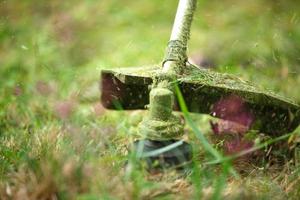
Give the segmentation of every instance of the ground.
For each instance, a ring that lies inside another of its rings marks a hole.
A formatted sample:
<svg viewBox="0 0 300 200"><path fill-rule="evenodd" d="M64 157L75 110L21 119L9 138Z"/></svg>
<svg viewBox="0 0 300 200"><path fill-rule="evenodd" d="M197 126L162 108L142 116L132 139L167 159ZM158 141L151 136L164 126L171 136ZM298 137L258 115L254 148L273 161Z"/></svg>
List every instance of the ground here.
<svg viewBox="0 0 300 200"><path fill-rule="evenodd" d="M143 0L135 1L123 0L95 1L89 0L57 1L41 1L37 0L25 1L10 0L0 2L0 166L0 199L192 199L206 198L251 199L297 199L300 194L299 163L300 158L297 143L299 129L281 141L261 149L261 153L253 159L246 156L232 164L225 162L220 165L208 164L214 158L218 143L214 142L209 115L188 115L186 126L186 137L195 148L194 166L191 171L179 172L149 173L137 166L135 160L127 156L129 146L133 140L137 125L143 115L143 111L110 111L103 108L99 101L100 92L98 88L101 70L110 68L151 65L162 61L170 33L177 4L177 1ZM300 83L300 34L299 17L300 3L290 0L263 1L255 0L250 2L229 0L225 1L199 1L189 44L189 54L192 61L220 72L231 73L293 99L300 104L300 95L297 87ZM198 135L208 137L214 150L203 148L203 138Z"/></svg>

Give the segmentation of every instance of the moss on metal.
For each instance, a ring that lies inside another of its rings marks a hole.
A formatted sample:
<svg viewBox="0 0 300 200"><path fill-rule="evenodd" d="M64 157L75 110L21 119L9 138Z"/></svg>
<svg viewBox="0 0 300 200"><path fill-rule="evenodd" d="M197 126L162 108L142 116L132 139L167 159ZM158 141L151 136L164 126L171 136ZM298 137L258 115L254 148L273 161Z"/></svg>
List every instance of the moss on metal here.
<svg viewBox="0 0 300 200"><path fill-rule="evenodd" d="M183 133L183 125L179 117L172 113L172 109L174 101L173 93L170 89L162 88L158 87L151 90L150 95L150 100L149 111L147 115L139 125L139 132L142 137L153 140L160 141L175 139L181 137Z"/></svg>
<svg viewBox="0 0 300 200"><path fill-rule="evenodd" d="M188 108L190 112L213 114L211 109L213 104L225 97L231 95L236 95L242 98L247 104L255 116L256 123L252 127L265 133L273 135L293 131L300 123L300 106L290 99L278 95L269 90L264 89L230 74L221 74L210 70L202 69L192 65L187 65L182 74L175 77L170 77L170 81L176 79ZM149 104L149 92L152 84L156 86L163 83L161 80L165 79L168 74L161 74L161 66L157 66L136 68L128 68L102 71L102 100L107 108L116 109L112 101L117 101L125 109L145 109L145 105ZM126 92L122 94L116 90L107 89L104 87L120 87L125 88ZM105 79L111 79L108 82L116 85L107 85ZM179 107L175 105L175 109ZM171 85L169 85L170 90Z"/></svg>
<svg viewBox="0 0 300 200"><path fill-rule="evenodd" d="M173 98L173 94L170 90L162 88L156 88L150 91L150 99L149 112L150 116L152 119L163 120L168 120L169 118L172 114Z"/></svg>
<svg viewBox="0 0 300 200"><path fill-rule="evenodd" d="M193 65L188 65L184 70L183 74L177 76L176 78L179 83L194 84L198 85L198 87L209 87L212 96L217 89L219 93L224 94L227 92L233 92L239 95L248 101L256 104L267 105L275 105L281 107L291 107L299 109L299 105L292 100L276 94L273 92L264 88L259 87L247 81L245 81L233 75L229 74L223 74L206 69L201 69ZM161 67L157 65L158 66L152 66L137 68L127 68L112 70L105 70L101 73L107 74L107 73L111 74L120 80L122 83L130 85L141 85L145 84L149 85L153 83L153 77L159 77L161 72Z"/></svg>

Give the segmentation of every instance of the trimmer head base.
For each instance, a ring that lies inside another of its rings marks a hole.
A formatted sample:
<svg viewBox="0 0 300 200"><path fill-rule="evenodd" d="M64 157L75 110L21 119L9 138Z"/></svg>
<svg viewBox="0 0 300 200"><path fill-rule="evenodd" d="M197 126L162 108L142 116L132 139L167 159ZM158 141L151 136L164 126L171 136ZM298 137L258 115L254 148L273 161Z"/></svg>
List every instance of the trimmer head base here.
<svg viewBox="0 0 300 200"><path fill-rule="evenodd" d="M141 154L140 159L144 160L146 164L147 169L152 170L171 169L169 168L180 169L184 169L190 166L192 158L192 149L191 145L185 142L181 141L173 140L161 141L157 141L146 139L144 140L140 140L135 142L133 146L134 146L133 150L138 152L141 148L140 156ZM153 155L146 156L147 154L173 144L180 141L179 145L167 151Z"/></svg>

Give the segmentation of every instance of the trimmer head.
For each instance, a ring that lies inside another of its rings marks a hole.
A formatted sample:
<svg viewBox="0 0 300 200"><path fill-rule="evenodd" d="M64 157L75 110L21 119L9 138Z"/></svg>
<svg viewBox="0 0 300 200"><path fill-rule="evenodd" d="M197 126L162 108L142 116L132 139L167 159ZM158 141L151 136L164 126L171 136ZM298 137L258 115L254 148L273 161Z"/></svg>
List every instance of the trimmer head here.
<svg viewBox="0 0 300 200"><path fill-rule="evenodd" d="M241 98L254 117L254 123L251 128L272 135L278 135L284 133L293 131L300 123L300 106L291 100L275 94L269 90L265 90L250 83L242 80L232 75L226 74L222 74L205 69L201 69L192 65L190 65L185 68L183 75L178 75L178 85L181 91L189 111L191 112L209 114L222 119L222 113L215 112L214 106L221 100L234 95ZM148 67L128 68L109 70L103 70L101 74L101 82L100 86L102 91L101 98L102 104L109 109L123 109L127 110L140 109L144 109L149 102L149 95L150 87L156 74L161 73L161 66L150 66ZM173 109L179 110L178 102Z"/></svg>

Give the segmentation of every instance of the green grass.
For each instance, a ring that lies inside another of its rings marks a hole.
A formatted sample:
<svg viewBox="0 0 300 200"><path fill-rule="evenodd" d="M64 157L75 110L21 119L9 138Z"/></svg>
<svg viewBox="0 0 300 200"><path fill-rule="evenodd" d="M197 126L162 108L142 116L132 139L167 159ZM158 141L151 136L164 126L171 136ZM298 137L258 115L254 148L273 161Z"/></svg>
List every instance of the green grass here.
<svg viewBox="0 0 300 200"><path fill-rule="evenodd" d="M135 165L135 159L128 168L123 167L128 159L128 148L135 137L134 131L143 114L143 111L110 111L103 109L99 103L99 92L98 87L100 70L112 67L140 66L161 63L166 45L168 41L177 4L177 1L145 0L134 1L124 0L95 1L91 0L79 1L42 1L34 0L22 1L12 0L0 2L0 199L49 199L57 197L59 199L184 199L215 198L240 199L244 196L255 199L286 198L297 199L300 194L299 165L299 150L296 146L300 129L296 130L289 138L273 144L272 158L268 159L267 155L270 146L261 145L264 154L256 162L232 164L226 162L220 165L206 165L207 162L224 159L217 144L212 142L209 116L184 114L186 118L186 136L194 148L193 171L185 174L172 171L156 174L150 174ZM291 0L264 1L256 0L250 2L229 0L225 2L204 0L199 2L192 30L189 52L191 56L209 58L217 67L213 70L234 74L268 88L293 99L300 103L299 85L300 49L299 3ZM280 156L286 158L280 163L273 163L274 159ZM288 151L295 154L295 158L290 158L284 154ZM280 145L290 149L285 151Z"/></svg>

